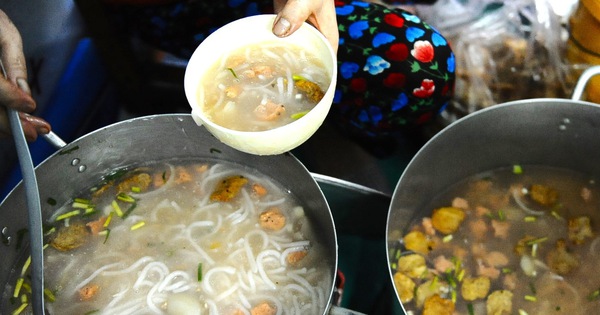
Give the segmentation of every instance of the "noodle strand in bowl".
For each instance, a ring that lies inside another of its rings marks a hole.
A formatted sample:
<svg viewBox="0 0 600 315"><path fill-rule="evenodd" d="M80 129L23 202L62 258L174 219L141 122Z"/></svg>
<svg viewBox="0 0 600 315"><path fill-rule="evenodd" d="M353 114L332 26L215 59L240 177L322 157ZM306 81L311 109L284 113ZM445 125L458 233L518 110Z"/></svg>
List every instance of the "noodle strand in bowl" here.
<svg viewBox="0 0 600 315"><path fill-rule="evenodd" d="M93 196L83 196L77 200L89 199L89 207L100 209L95 216L72 216L68 222L55 221L56 232L50 236L52 246L46 250L47 284L56 296L56 301L48 305L49 311L65 314L80 314L94 311L101 314L172 314L169 305L179 303L191 303L207 314L250 314L255 307L266 304L278 314L323 313L326 306L325 293L332 282L329 262L323 262L324 253L320 241L302 207L289 191L270 179L248 169L224 163L211 164L194 161L175 161L132 169L131 175L125 175L108 187L96 190ZM59 250L52 247L60 241L59 234L81 225L101 227L99 231L79 236L69 234L70 239L80 237L85 243L78 248ZM281 221L281 226L264 225L270 220ZM70 205L66 205L56 213L68 213ZM273 217L265 221L260 219L265 213Z"/></svg>

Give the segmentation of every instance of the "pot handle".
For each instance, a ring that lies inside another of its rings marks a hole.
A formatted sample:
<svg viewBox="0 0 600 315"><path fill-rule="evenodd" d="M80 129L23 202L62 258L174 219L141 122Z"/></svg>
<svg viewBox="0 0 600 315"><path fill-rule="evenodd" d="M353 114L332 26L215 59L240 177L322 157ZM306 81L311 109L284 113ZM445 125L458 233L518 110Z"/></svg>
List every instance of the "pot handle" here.
<svg viewBox="0 0 600 315"><path fill-rule="evenodd" d="M330 308L329 313L327 314L332 315L366 315L366 314L358 312L341 307L333 305Z"/></svg>
<svg viewBox="0 0 600 315"><path fill-rule="evenodd" d="M600 74L600 66L594 66L585 70L580 77L574 89L571 99L577 101L581 100L582 95L584 91L585 87L591 78L592 77Z"/></svg>

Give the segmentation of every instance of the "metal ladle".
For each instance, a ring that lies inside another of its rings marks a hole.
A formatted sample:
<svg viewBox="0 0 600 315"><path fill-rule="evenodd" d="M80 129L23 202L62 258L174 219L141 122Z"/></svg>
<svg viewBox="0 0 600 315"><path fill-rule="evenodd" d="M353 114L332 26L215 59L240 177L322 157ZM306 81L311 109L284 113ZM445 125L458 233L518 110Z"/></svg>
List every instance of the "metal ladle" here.
<svg viewBox="0 0 600 315"><path fill-rule="evenodd" d="M32 305L33 314L45 315L44 300L43 250L43 236L41 206L39 193L35 171L31 156L17 110L7 109L7 112L21 170L27 201L31 259ZM0 66L4 78L7 78L6 70L0 61Z"/></svg>

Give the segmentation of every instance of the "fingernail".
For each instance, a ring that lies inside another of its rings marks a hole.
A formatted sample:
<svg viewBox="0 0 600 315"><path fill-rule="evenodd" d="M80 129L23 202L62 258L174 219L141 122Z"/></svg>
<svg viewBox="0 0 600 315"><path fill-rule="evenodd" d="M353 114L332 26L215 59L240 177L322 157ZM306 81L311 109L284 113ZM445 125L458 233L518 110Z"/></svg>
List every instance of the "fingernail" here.
<svg viewBox="0 0 600 315"><path fill-rule="evenodd" d="M17 78L17 83L20 89L26 93L30 95L31 95L31 91L28 83L26 79L20 78L18 80Z"/></svg>
<svg viewBox="0 0 600 315"><path fill-rule="evenodd" d="M276 23L273 28L273 33L278 36L286 36L291 28L291 24L288 20L284 18L280 18Z"/></svg>

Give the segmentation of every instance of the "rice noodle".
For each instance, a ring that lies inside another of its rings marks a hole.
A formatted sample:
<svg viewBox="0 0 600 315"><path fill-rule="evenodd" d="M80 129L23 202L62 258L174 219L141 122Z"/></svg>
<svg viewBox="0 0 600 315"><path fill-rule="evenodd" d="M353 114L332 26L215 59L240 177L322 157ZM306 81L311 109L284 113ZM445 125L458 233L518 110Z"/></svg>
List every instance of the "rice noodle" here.
<svg viewBox="0 0 600 315"><path fill-rule="evenodd" d="M115 271L106 271L102 274L105 276L116 276L129 273L136 269L138 269L141 265L154 260L153 259L153 258L148 256L144 256L131 265L127 268L123 270Z"/></svg>
<svg viewBox="0 0 600 315"><path fill-rule="evenodd" d="M130 192L131 196L135 198L135 199L148 198L152 196L155 196L159 194L163 194L166 190L170 190L175 182L175 178L174 173L175 175L175 169L173 165L169 164L167 164L167 165L169 169L169 174L171 174L163 185L156 189L149 191L140 193Z"/></svg>
<svg viewBox="0 0 600 315"><path fill-rule="evenodd" d="M541 216L545 214L545 212L543 211L539 211L531 209L530 209L520 197L520 193L519 193L518 189L513 189L512 192L512 196L515 201L520 208L525 212L531 215L537 216Z"/></svg>
<svg viewBox="0 0 600 315"><path fill-rule="evenodd" d="M290 69L289 68L285 70L287 71L286 72L287 86L286 97L287 95L287 100L290 101L292 97L294 82Z"/></svg>
<svg viewBox="0 0 600 315"><path fill-rule="evenodd" d="M226 298L227 298L235 292L236 292L239 286L239 285L237 282L230 287L229 288L218 295L216 296L215 301L219 302L220 301Z"/></svg>
<svg viewBox="0 0 600 315"><path fill-rule="evenodd" d="M238 290L237 294L239 299L241 302L243 307L248 309L252 307L252 306L242 291ZM244 309L241 310L245 313L243 314L249 314L251 313Z"/></svg>
<svg viewBox="0 0 600 315"><path fill-rule="evenodd" d="M220 273L224 273L229 275L233 275L236 273L236 269L234 267L228 266L225 266L221 267L216 267L212 268L204 274L202 285L203 289L209 293L210 294L215 294L215 289L212 287L211 282L211 278L216 274Z"/></svg>
<svg viewBox="0 0 600 315"><path fill-rule="evenodd" d="M84 280L78 285L75 287L74 291L78 291L89 283L101 273L108 269L118 266L120 266L123 264L120 262L116 262L118 263L113 263L102 267L93 272L89 277Z"/></svg>
<svg viewBox="0 0 600 315"><path fill-rule="evenodd" d="M145 281L146 277L153 272L159 275L159 279L164 278L169 273L169 269L163 262L154 261L147 264L140 273L137 280L133 286L134 289L138 289L139 287L153 282Z"/></svg>
<svg viewBox="0 0 600 315"><path fill-rule="evenodd" d="M286 202L286 198L282 198L275 200L266 202L262 202L258 203L258 206L262 208L264 208L281 205L282 204Z"/></svg>
<svg viewBox="0 0 600 315"><path fill-rule="evenodd" d="M88 308L85 303L96 303L93 309L98 309L100 314L165 314L165 306L170 300L172 294L183 294L198 297L202 307L202 314L226 314L237 309L243 314L250 314L250 309L265 301L277 309L277 314L303 314L321 313L323 305L316 304L321 291L311 291L305 286L330 286L329 271L313 272L288 265L285 258L293 251L311 249L312 242L302 234L306 228L304 221L299 221L293 211L297 204L284 189L267 179L219 164L214 164L205 170L190 172L194 178L186 183L176 183L175 166L168 164L171 171L168 181L178 193L140 193L137 208L125 219L114 217L110 227L110 237L105 246L98 242L98 255L88 262L71 259L66 268L78 277L68 276L51 283L74 293L91 283L100 285L101 302L72 301L73 306L54 308L65 314L80 314ZM245 176L251 184L260 184L269 192L262 197L252 192L250 185L244 186L232 202L210 201L210 194L219 181L231 175ZM274 205L287 214L288 222L282 231L267 231L260 227L258 220L259 213ZM138 230L132 231L130 226L143 220L146 224ZM49 256L48 262L55 265L63 261L57 256ZM303 284L287 275L293 270L296 276L306 280ZM301 226L302 232L294 231ZM195 279L201 275L201 282ZM114 211L108 206L107 211Z"/></svg>

